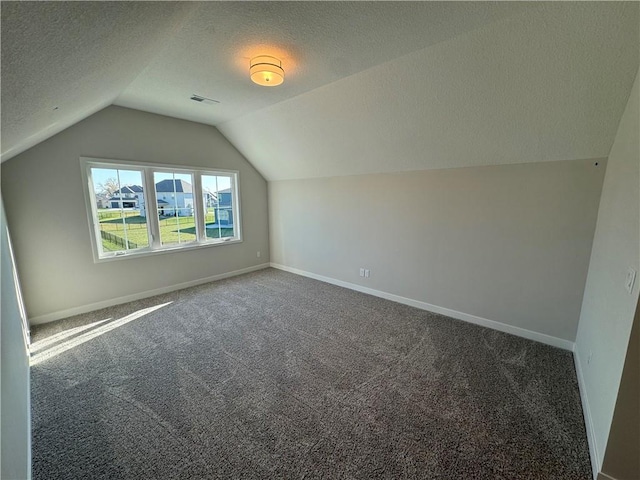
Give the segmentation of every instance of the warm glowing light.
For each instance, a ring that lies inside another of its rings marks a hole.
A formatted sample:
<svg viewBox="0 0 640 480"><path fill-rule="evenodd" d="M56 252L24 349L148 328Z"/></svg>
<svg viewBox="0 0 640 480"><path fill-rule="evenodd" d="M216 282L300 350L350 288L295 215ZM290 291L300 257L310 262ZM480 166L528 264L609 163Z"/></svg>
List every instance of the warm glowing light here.
<svg viewBox="0 0 640 480"><path fill-rule="evenodd" d="M252 81L258 85L267 86L276 86L282 84L284 81L284 71L280 60L271 56L262 55L252 58L250 62L250 76Z"/></svg>

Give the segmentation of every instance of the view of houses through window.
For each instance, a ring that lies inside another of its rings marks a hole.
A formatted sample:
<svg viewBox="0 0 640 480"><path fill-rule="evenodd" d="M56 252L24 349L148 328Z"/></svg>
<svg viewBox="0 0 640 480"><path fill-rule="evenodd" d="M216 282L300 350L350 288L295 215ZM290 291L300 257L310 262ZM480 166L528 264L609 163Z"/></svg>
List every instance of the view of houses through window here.
<svg viewBox="0 0 640 480"><path fill-rule="evenodd" d="M149 247L149 232L146 217L140 215L140 205L144 205L143 172L139 170L134 170L103 168L94 168L92 172L97 210L97 218L100 228L101 243L104 251L109 252L132 250Z"/></svg>
<svg viewBox="0 0 640 480"><path fill-rule="evenodd" d="M100 258L172 247L239 239L239 232L237 227L238 213L235 199L236 173L200 171L169 171L161 168L97 164L87 163L92 210L98 254ZM155 193L155 206L151 203L145 187L146 179L152 179ZM193 204L199 198L203 200L200 206ZM155 214L157 222L150 220Z"/></svg>
<svg viewBox="0 0 640 480"><path fill-rule="evenodd" d="M160 222L164 222L164 226L168 226L172 228L160 228L160 240L162 245L168 245L192 242L197 240L196 234L193 189L193 179L191 174L171 172L154 172L154 178L157 207Z"/></svg>
<svg viewBox="0 0 640 480"><path fill-rule="evenodd" d="M205 233L208 238L222 238L233 235L234 222L233 221L233 205L231 183L231 177L218 175L201 175L203 195L203 200L205 207L206 214L205 219Z"/></svg>

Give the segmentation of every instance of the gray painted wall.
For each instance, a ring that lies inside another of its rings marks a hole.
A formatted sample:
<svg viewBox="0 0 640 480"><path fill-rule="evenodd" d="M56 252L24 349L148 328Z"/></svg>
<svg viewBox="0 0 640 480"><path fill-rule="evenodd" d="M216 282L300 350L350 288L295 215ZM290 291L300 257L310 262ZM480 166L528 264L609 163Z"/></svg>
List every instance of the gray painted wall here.
<svg viewBox="0 0 640 480"><path fill-rule="evenodd" d="M111 106L99 112L27 151L2 164L2 187L9 227L14 242L18 268L21 275L27 313L30 319L78 308L247 268L269 261L268 248L267 187L265 180L214 127L119 107ZM79 161L80 156L239 170L239 178L243 239L241 243L94 264Z"/></svg>
<svg viewBox="0 0 640 480"><path fill-rule="evenodd" d="M580 160L411 172L407 173L352 176L269 183L270 241L272 262L312 273L390 293L572 342L575 338L605 167L603 160L597 168L592 160ZM371 278L359 277L359 266L371 269Z"/></svg>
<svg viewBox="0 0 640 480"><path fill-rule="evenodd" d="M0 361L1 366L0 377L0 425L0 478L10 480L21 480L30 478L30 410L29 359L25 331L18 296L6 227L4 208L0 200L1 268L1 298Z"/></svg>
<svg viewBox="0 0 640 480"><path fill-rule="evenodd" d="M595 445L595 468L601 468L614 410L633 319L640 288L640 277L637 281L631 295L625 290L625 281L628 267L640 270L640 107L638 76L635 82L610 153L603 188L576 344L577 365L582 376L584 405Z"/></svg>

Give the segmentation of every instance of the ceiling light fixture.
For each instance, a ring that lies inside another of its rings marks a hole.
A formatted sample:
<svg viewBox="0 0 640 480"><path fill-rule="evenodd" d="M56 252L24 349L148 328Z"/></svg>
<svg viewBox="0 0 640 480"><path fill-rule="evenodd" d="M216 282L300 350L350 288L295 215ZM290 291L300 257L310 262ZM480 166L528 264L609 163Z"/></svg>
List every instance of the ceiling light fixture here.
<svg viewBox="0 0 640 480"><path fill-rule="evenodd" d="M262 55L252 58L250 62L250 78L255 83L262 86L276 86L282 84L284 81L284 71L280 60L271 56Z"/></svg>

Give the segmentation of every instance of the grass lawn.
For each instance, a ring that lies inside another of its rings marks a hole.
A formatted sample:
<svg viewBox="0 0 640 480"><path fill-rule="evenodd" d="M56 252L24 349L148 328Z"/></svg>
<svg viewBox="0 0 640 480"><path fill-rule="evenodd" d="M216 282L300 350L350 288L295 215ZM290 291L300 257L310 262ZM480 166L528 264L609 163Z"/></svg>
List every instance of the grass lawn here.
<svg viewBox="0 0 640 480"><path fill-rule="evenodd" d="M111 242L105 239L102 239L102 243L104 251L118 251L122 250L122 247Z"/></svg>
<svg viewBox="0 0 640 480"><path fill-rule="evenodd" d="M100 229L124 239L126 230L126 238L140 247L145 247L149 245L149 241L146 218L140 216L138 211L124 211L124 217L114 218L116 215L101 215ZM161 241L163 245L175 245L195 241L196 237L195 220L193 216L187 217L161 217L159 222ZM233 236L233 228L226 229L220 229L206 229L208 239ZM106 251L115 251L123 249L103 239L103 246ZM206 223L213 223L215 219L213 213L207 213L206 218ZM120 213L112 211L108 214ZM99 219L102 212L99 212Z"/></svg>

